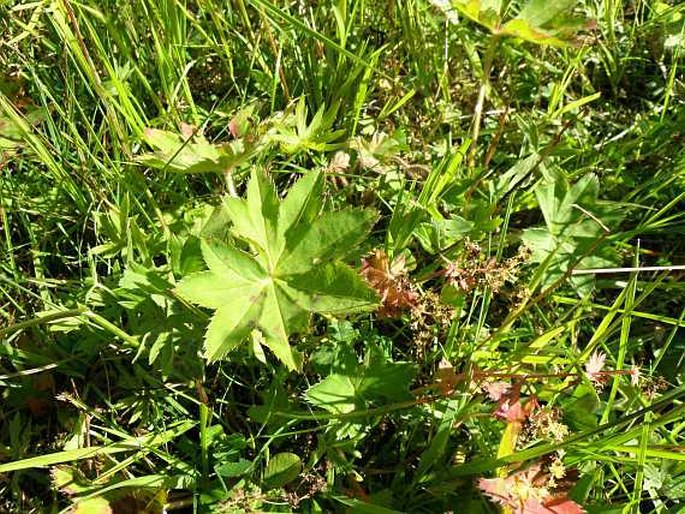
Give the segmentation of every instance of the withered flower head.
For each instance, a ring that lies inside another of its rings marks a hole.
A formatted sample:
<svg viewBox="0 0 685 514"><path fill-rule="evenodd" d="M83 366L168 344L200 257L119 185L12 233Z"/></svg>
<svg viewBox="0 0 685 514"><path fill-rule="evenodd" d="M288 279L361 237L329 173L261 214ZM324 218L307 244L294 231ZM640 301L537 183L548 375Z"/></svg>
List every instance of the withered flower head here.
<svg viewBox="0 0 685 514"><path fill-rule="evenodd" d="M493 382L487 382L482 385L482 387L485 391L488 397L493 401L498 401L506 395L509 391L511 387L511 384L501 381L495 381Z"/></svg>
<svg viewBox="0 0 685 514"><path fill-rule="evenodd" d="M499 262L493 257L487 257L483 255L480 246L474 243L467 238L464 243L464 252L454 261L448 263L443 271L447 283L461 291L467 293L481 287L488 287L494 292L498 292L506 282L512 282L516 281L519 268L529 257L525 248L521 247L515 256Z"/></svg>
<svg viewBox="0 0 685 514"><path fill-rule="evenodd" d="M602 372L606 359L606 355L596 350L587 361L585 364L585 372L590 381L592 381L595 386L602 386L606 381L606 377Z"/></svg>

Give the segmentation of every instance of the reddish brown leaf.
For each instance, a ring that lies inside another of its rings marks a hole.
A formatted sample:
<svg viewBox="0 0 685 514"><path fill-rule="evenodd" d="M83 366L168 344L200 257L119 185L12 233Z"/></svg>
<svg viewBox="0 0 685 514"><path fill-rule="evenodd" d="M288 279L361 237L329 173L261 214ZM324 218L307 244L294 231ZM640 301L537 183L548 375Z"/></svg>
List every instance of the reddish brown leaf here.
<svg viewBox="0 0 685 514"><path fill-rule="evenodd" d="M378 312L380 317L396 317L404 310L415 306L419 297L413 290L409 281L405 276L405 263L402 257L395 260L391 267L387 254L379 248L369 257L362 259L362 274L366 280L379 294L381 298L381 306Z"/></svg>
<svg viewBox="0 0 685 514"><path fill-rule="evenodd" d="M237 121L234 117L229 123L229 130L231 134L234 138L238 138L240 135L239 130L239 126Z"/></svg>
<svg viewBox="0 0 685 514"><path fill-rule="evenodd" d="M581 506L564 495L554 496L552 499L546 501L544 505L547 514L551 513L560 514L584 514L585 510Z"/></svg>
<svg viewBox="0 0 685 514"><path fill-rule="evenodd" d="M443 358L439 364L435 376L435 381L434 385L440 390L443 395L447 396L453 393L459 380L459 377L450 362Z"/></svg>

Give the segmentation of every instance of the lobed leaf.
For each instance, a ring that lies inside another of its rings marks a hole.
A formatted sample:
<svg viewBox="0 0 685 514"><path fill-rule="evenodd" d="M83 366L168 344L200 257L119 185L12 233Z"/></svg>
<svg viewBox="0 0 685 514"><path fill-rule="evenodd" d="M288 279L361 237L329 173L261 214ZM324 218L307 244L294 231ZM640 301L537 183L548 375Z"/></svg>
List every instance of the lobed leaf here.
<svg viewBox="0 0 685 514"><path fill-rule="evenodd" d="M318 216L321 209L324 180L320 172L312 172L297 182L283 201L279 200L272 182L263 172L253 171L245 199L228 198L222 203L233 224L233 234L247 243L253 252L247 253L218 239L204 239L201 245L203 258L210 270L193 274L181 280L175 291L189 301L216 311L208 327L205 340L205 355L210 360L220 359L244 341L256 329L263 337L264 344L291 369L297 369L302 358L289 345L289 335L307 329L310 313L340 314L375 308L377 296L352 269L339 262L339 258L360 242L370 230L377 216L373 211L350 209Z"/></svg>
<svg viewBox="0 0 685 514"><path fill-rule="evenodd" d="M377 306L378 300L376 293L363 282L359 280L358 275L350 268L342 264L336 263L317 267L304 274L289 276L289 281L283 285L302 308L315 312L330 314L336 314L371 309Z"/></svg>
<svg viewBox="0 0 685 514"><path fill-rule="evenodd" d="M524 3L516 16L505 22L502 17L504 9L502 0L430 0L434 5L442 10L451 22L456 23L457 19L453 12L457 11L468 18L486 28L495 35L519 38L529 42L554 46L564 46L568 44L574 34L583 24L571 16L573 8L578 4L578 0L530 0Z"/></svg>
<svg viewBox="0 0 685 514"><path fill-rule="evenodd" d="M156 129L147 128L144 132L144 139L155 151L137 157L137 161L150 167L180 173L206 173L210 172L225 173L248 161L257 154L260 148L259 141L248 143L241 139L222 144L213 144L208 141L199 133L193 133L192 127L185 126L182 134Z"/></svg>
<svg viewBox="0 0 685 514"><path fill-rule="evenodd" d="M310 224L302 224L286 242L286 247L277 266L278 277L304 273L316 266L334 259L337 255L342 256L357 246L370 230L377 218L376 213L370 210L347 209L339 212L330 212L323 215Z"/></svg>
<svg viewBox="0 0 685 514"><path fill-rule="evenodd" d="M251 294L225 296L223 304L217 310L209 324L205 337L205 357L211 362L222 358L246 339L256 324L262 311L263 305L263 299L266 295L266 289L255 289L244 292Z"/></svg>
<svg viewBox="0 0 685 514"><path fill-rule="evenodd" d="M188 301L210 309L217 309L223 305L226 298L235 297L245 298L254 288L254 283L246 280L242 276L225 269L223 273L218 273L210 271L204 271L192 274L181 280L174 290L178 295Z"/></svg>

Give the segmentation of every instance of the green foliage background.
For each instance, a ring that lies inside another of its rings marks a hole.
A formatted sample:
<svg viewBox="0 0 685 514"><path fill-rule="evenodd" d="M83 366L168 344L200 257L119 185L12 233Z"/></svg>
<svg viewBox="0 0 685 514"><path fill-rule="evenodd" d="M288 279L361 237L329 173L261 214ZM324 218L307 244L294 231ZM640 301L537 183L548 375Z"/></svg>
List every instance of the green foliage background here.
<svg viewBox="0 0 685 514"><path fill-rule="evenodd" d="M683 281L685 210L684 95L685 7L676 1L327 0L313 1L237 0L5 1L0 6L0 512L130 512L498 512L476 487L478 478L501 476L563 452L570 497L590 512L682 512L685 499L683 463ZM531 429L511 444L511 432L478 380L523 380L521 395L555 411L570 433L560 442ZM360 260L381 247L416 305L389 319L376 308L389 298L361 279ZM607 355L605 388L595 389L583 367L595 351ZM642 378L632 385L629 370L639 368Z"/></svg>

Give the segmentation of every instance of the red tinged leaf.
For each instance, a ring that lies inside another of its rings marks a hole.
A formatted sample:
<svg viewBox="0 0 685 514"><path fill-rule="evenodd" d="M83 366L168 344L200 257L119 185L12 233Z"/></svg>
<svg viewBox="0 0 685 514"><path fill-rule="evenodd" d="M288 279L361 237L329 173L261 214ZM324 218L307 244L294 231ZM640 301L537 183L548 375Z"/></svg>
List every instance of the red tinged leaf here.
<svg viewBox="0 0 685 514"><path fill-rule="evenodd" d="M554 497L546 502L545 501L544 508L546 509L545 513L566 514L584 514L585 510L579 505L564 495Z"/></svg>
<svg viewBox="0 0 685 514"><path fill-rule="evenodd" d="M524 423L529 417L532 412L539 407L539 405L536 398L532 398L523 406L520 400L512 401L513 402L506 401L502 402L494 414L497 417L502 418L511 423L513 422Z"/></svg>
<svg viewBox="0 0 685 514"><path fill-rule="evenodd" d="M238 123L236 119L235 118L230 121L229 126L229 130L231 134L234 138L236 138L240 137L240 135Z"/></svg>
<svg viewBox="0 0 685 514"><path fill-rule="evenodd" d="M478 485L482 492L493 501L509 509L516 514L584 514L585 510L575 502L569 499L565 490L555 485L548 472L538 463L525 469L516 471L507 477L503 478L485 479L479 480Z"/></svg>
<svg viewBox="0 0 685 514"><path fill-rule="evenodd" d="M396 317L404 310L414 307L418 301L418 296L405 276L405 263L402 257L395 260L391 266L388 257L384 251L379 249L370 256L362 260L362 275L371 286L377 291L381 298L381 306L378 313L380 317Z"/></svg>
<svg viewBox="0 0 685 514"><path fill-rule="evenodd" d="M497 409L493 413L494 417L500 418L505 420L509 423L525 423L530 415L540 406L536 397L532 397L523 405L520 394L521 390L521 383L516 383L511 386L499 396Z"/></svg>

